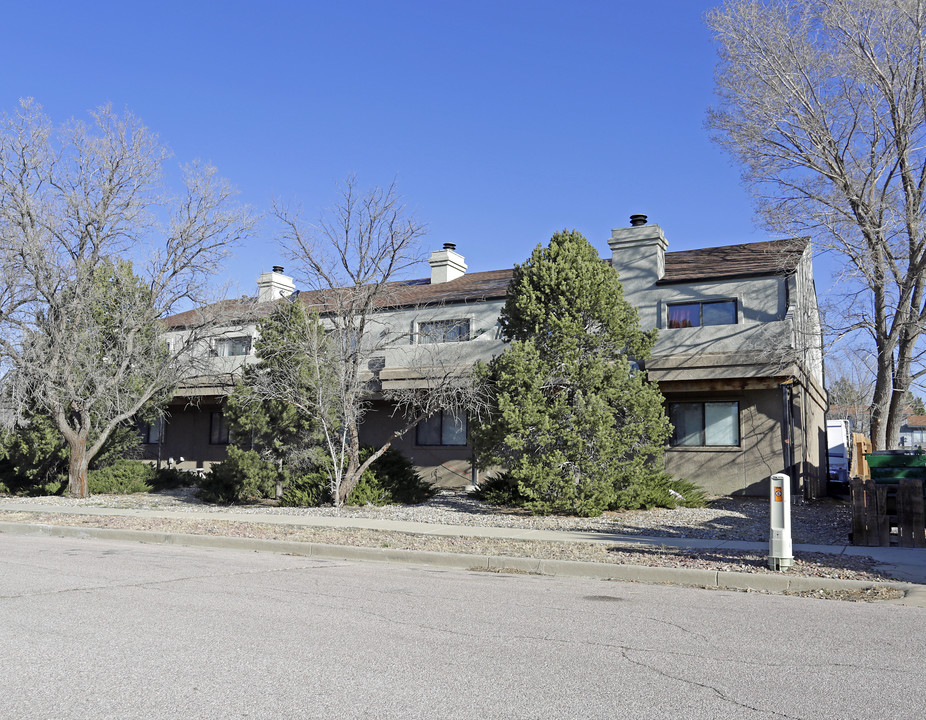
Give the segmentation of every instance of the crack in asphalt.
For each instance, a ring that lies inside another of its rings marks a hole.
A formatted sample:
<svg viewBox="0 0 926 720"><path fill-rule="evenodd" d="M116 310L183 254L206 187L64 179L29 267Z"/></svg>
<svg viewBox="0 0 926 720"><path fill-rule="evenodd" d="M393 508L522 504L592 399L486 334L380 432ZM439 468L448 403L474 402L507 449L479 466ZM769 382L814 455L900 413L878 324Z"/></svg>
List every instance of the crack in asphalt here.
<svg viewBox="0 0 926 720"><path fill-rule="evenodd" d="M685 633L702 640L706 643L710 643L710 638L678 623L673 622L669 620L646 616L637 616L639 619L648 620L652 622L678 629Z"/></svg>
<svg viewBox="0 0 926 720"><path fill-rule="evenodd" d="M681 682L693 687L701 688L712 692L721 700L732 704L740 708L746 709L761 713L769 713L777 717L785 718L789 720L806 720L805 718L786 714L770 709L753 706L732 697L715 686L705 683L671 674L660 668L630 657L627 653L635 651L630 648L621 648L621 656L628 662L639 667L645 668L663 677Z"/></svg>

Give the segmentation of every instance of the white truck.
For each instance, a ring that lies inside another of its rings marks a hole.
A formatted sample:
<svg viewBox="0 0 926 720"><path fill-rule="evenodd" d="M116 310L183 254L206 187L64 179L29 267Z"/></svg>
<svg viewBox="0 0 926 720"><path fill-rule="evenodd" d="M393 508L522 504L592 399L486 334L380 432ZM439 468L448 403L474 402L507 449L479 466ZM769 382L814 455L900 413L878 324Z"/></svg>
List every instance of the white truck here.
<svg viewBox="0 0 926 720"><path fill-rule="evenodd" d="M851 429L849 420L827 420L828 470L828 479L834 490L848 492L852 446L851 441Z"/></svg>

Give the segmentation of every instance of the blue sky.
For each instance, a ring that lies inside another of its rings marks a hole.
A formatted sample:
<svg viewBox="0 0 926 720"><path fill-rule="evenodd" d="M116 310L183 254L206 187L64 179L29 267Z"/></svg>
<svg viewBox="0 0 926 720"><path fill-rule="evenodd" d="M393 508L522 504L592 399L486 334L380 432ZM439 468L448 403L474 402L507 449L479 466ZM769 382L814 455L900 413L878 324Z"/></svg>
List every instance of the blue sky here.
<svg viewBox="0 0 926 720"><path fill-rule="evenodd" d="M178 163L198 158L210 161L241 191L241 200L262 211L276 198L302 205L310 217L335 199L337 184L353 172L362 186L397 181L409 207L429 226L426 251L454 241L473 272L511 266L561 227L577 228L605 255L611 228L627 226L630 213L644 213L665 229L672 250L764 240L767 236L753 227L751 203L729 158L710 141L702 123L711 101L715 52L701 17L715 2L692 0L581 2L513 1L293 2L36 2L8 4L0 53L3 110L12 111L19 97L33 96L56 121L64 120L107 102L138 114L173 150ZM272 224L266 222L252 241L239 249L227 275L245 291L251 291L258 273L281 261Z"/></svg>

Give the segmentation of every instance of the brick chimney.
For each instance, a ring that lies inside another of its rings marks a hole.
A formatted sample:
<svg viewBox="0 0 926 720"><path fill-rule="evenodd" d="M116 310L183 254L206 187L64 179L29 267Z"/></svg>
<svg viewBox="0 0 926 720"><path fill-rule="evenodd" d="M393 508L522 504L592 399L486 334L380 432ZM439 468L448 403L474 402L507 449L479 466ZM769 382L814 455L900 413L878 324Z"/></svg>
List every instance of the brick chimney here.
<svg viewBox="0 0 926 720"><path fill-rule="evenodd" d="M276 300L291 295L295 290L295 286L292 277L283 275L283 266L273 266L272 271L263 273L259 276L257 281L258 289L258 302L261 303Z"/></svg>
<svg viewBox="0 0 926 720"><path fill-rule="evenodd" d="M431 284L445 283L463 276L466 272L467 266L464 261L464 257L456 252L456 247L454 243L444 243L443 249L433 252L428 260L431 267Z"/></svg>

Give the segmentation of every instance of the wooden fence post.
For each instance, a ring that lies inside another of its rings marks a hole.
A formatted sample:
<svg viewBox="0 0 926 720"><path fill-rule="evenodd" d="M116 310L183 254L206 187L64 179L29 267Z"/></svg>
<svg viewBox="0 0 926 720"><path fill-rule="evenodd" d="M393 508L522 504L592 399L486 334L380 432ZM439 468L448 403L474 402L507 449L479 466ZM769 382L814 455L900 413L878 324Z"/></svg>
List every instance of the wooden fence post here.
<svg viewBox="0 0 926 720"><path fill-rule="evenodd" d="M900 547L926 547L926 521L924 515L923 482L917 478L901 478L897 494L898 539Z"/></svg>

